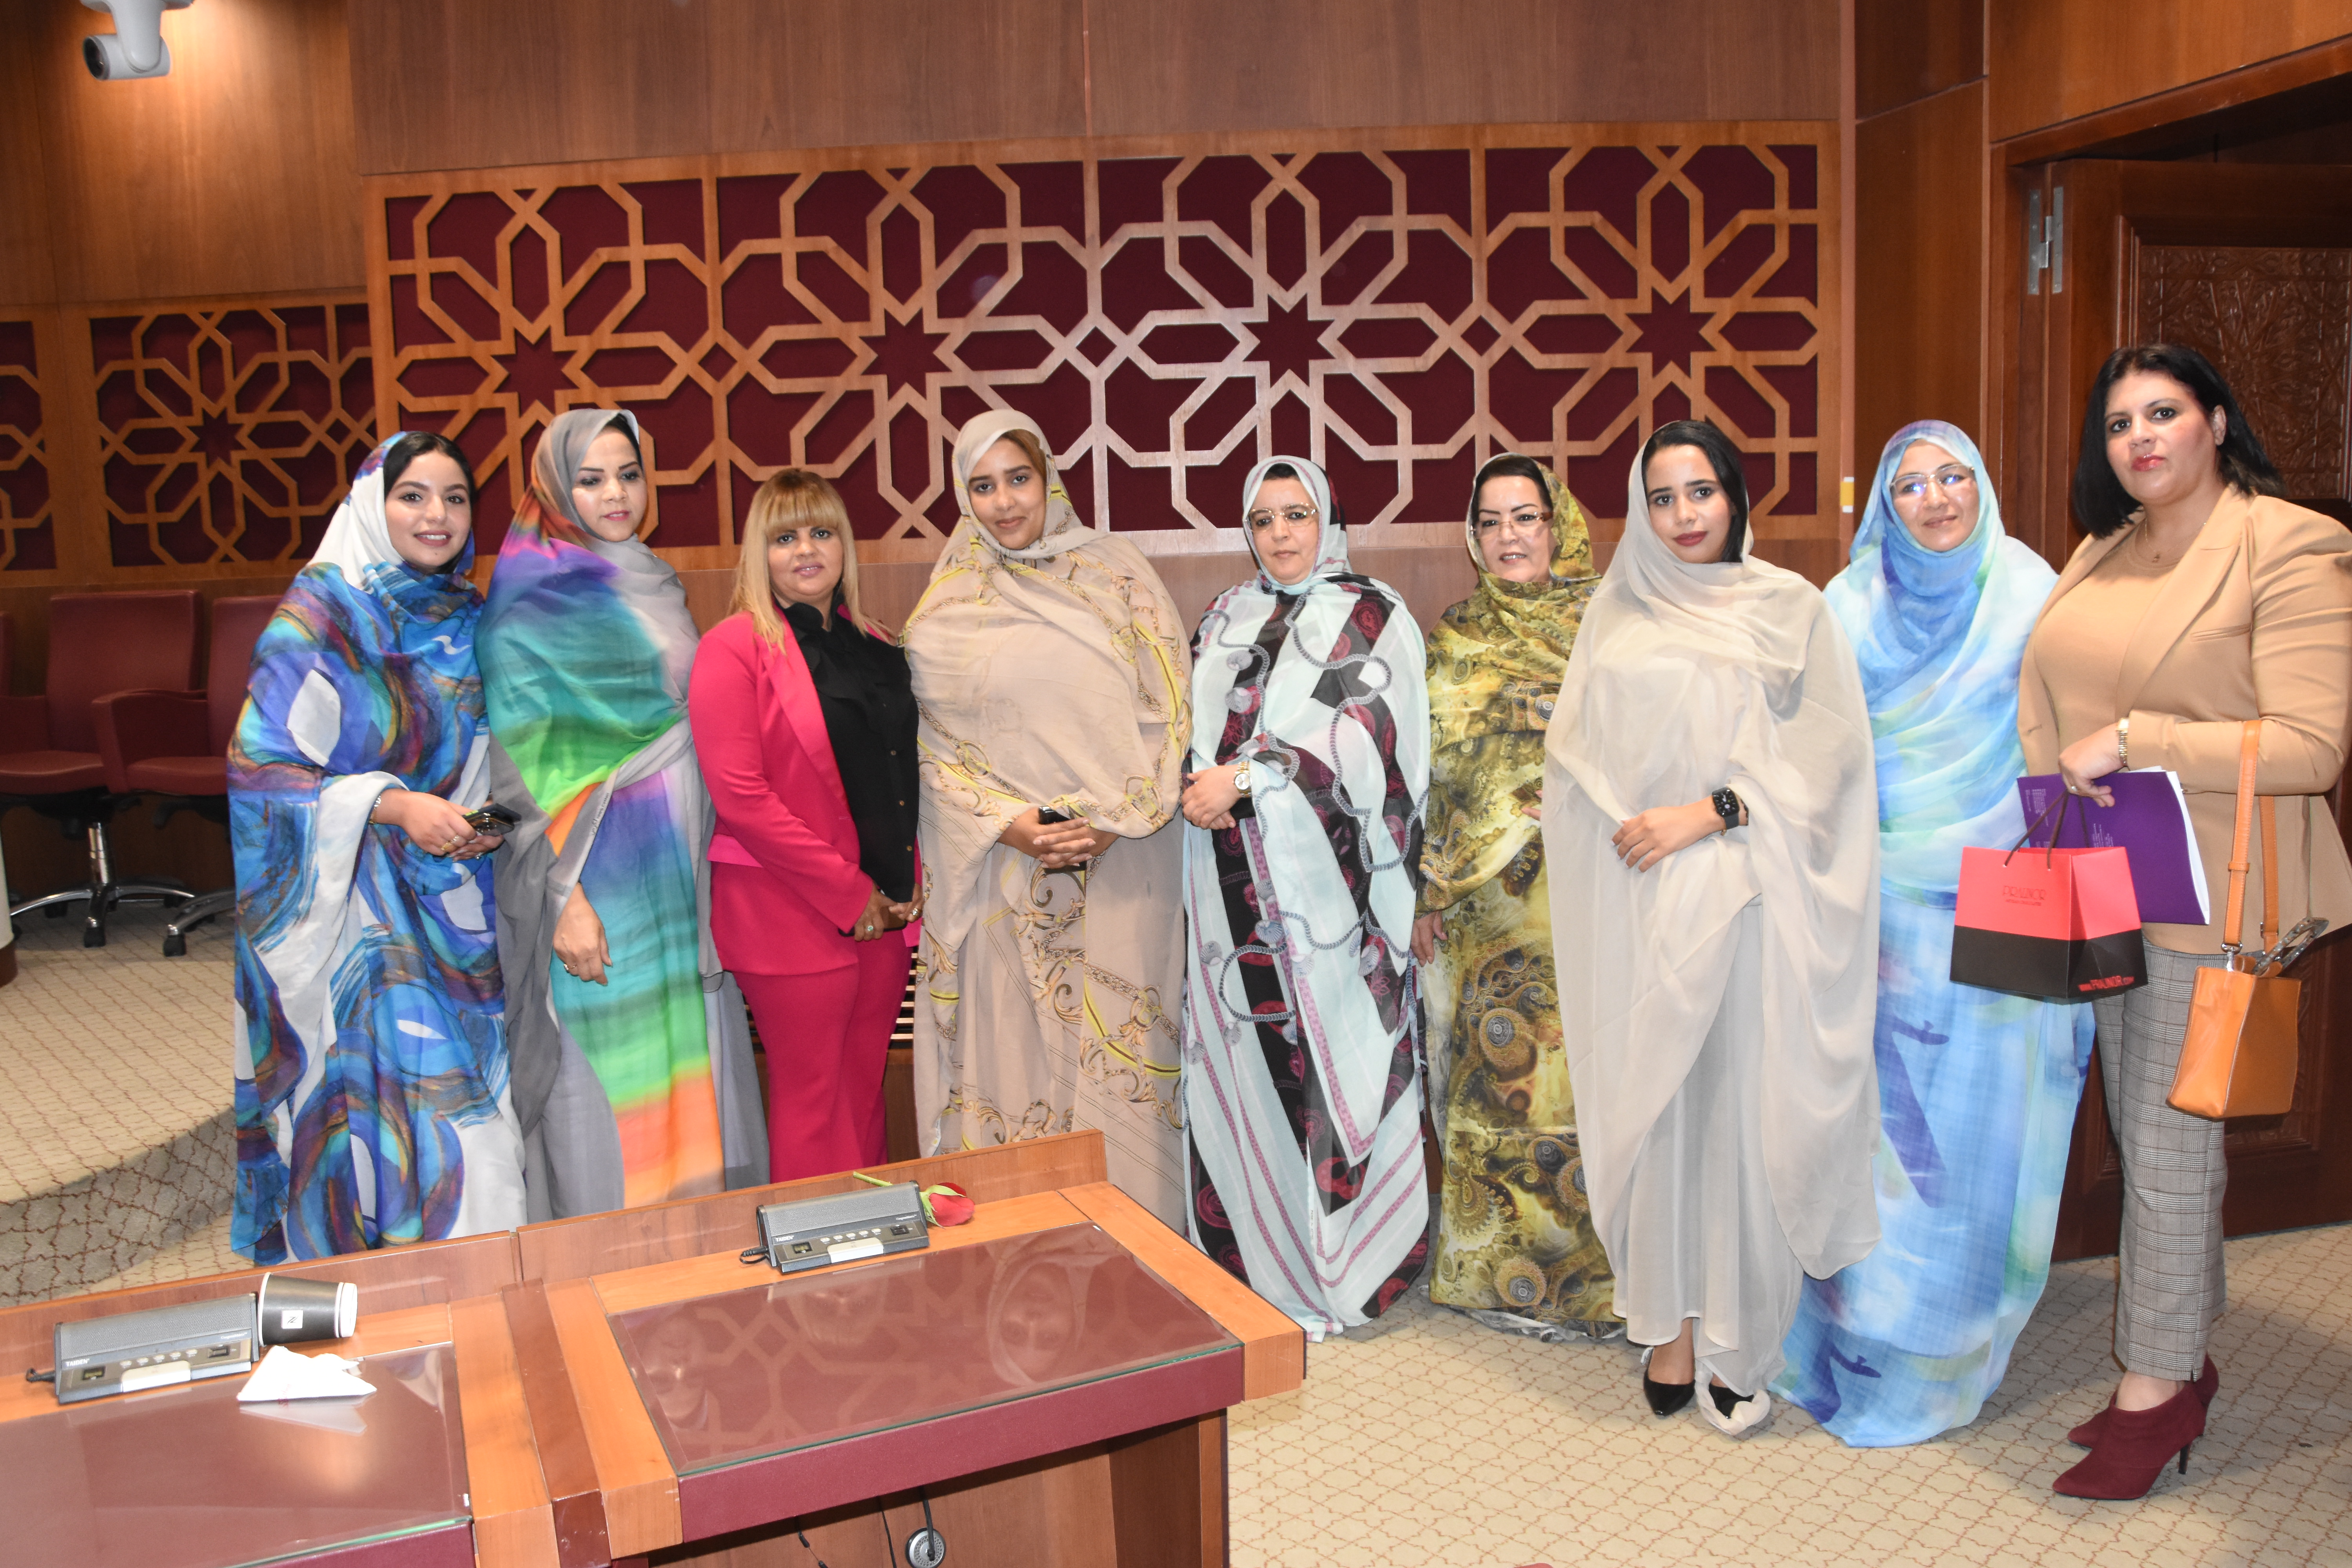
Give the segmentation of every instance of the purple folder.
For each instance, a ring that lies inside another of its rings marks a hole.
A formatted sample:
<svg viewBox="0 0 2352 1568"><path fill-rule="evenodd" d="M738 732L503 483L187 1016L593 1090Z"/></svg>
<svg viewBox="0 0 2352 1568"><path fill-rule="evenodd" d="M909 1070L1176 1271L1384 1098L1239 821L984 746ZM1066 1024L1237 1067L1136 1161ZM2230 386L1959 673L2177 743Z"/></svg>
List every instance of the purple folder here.
<svg viewBox="0 0 2352 1568"><path fill-rule="evenodd" d="M2203 926L2210 919L2208 889L2177 773L2165 770L2147 769L2112 773L2097 781L2114 793L2115 804L2105 808L2087 799L2067 797L2061 775L2029 775L2017 782L2032 847L2048 847L2061 811L2053 802L2067 802L2057 847L2125 847L2143 922Z"/></svg>

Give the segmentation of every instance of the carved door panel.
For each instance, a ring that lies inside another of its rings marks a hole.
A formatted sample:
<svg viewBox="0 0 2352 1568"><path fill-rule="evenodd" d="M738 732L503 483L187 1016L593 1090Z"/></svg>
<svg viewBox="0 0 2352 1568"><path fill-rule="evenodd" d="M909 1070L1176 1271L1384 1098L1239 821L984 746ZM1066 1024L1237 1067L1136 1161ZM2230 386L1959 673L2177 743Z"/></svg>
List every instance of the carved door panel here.
<svg viewBox="0 0 2352 1568"><path fill-rule="evenodd" d="M2196 347L2221 368L2296 500L2352 522L2352 168L2083 161L2050 165L2029 195L2046 219L2047 263L2024 294L2020 369L2037 386L2018 400L2020 452L2036 455L2014 470L2025 537L2059 566L2081 537L2066 503L2088 391L2106 356L2123 343L2167 340ZM2303 991L2301 1068L2294 1109L2284 1116L2232 1120L2226 1137L2231 1173L2223 1219L2231 1236L2352 1218L2352 944L2339 933L2320 944L2296 967ZM2113 1251L2119 1230L2121 1180L2095 1068L2077 1121L2055 1250L2061 1258ZM2327 801L2348 837L2352 824L2341 786Z"/></svg>

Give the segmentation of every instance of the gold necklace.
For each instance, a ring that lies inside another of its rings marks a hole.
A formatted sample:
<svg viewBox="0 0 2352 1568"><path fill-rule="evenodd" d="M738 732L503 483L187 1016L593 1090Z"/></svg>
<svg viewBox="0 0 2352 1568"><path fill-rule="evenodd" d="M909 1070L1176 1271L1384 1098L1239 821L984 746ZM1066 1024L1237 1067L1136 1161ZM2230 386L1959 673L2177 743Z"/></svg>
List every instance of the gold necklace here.
<svg viewBox="0 0 2352 1568"><path fill-rule="evenodd" d="M2144 565L2160 567L2166 563L2161 551L2153 546L2144 552L2140 548L2142 536L2147 532L2148 525L2144 522L2135 526L2132 534L2126 541L2126 548L2136 561Z"/></svg>

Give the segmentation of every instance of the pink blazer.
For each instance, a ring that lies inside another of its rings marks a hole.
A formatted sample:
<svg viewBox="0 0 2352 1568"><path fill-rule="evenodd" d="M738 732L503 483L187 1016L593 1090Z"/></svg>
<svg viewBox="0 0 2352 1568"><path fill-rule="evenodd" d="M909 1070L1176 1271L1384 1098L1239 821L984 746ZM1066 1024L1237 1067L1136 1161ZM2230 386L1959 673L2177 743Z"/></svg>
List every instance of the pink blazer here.
<svg viewBox="0 0 2352 1568"><path fill-rule="evenodd" d="M820 703L804 660L789 636L781 649L761 639L747 613L725 619L701 639L690 679L688 713L698 762L719 823L709 854L713 863L766 873L760 876L713 876L712 930L720 962L730 971L751 973L803 973L854 962L856 943L845 933L864 910L872 882L858 866L858 843ZM904 934L910 946L917 939L916 926Z"/></svg>

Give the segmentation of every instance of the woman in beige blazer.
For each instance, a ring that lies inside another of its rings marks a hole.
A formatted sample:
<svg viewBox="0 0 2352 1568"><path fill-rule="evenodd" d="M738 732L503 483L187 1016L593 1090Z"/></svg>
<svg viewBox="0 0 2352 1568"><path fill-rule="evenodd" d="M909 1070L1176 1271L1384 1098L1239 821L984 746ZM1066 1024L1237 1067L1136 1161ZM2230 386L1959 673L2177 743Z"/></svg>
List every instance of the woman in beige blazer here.
<svg viewBox="0 0 2352 1568"><path fill-rule="evenodd" d="M2314 913L2340 927L2352 918L2352 867L2324 800L2344 767L2352 723L2352 535L2332 520L2279 499L2279 478L2215 367L2190 348L2145 344L2112 355L2091 391L2073 489L2074 510L2089 531L2053 588L2026 649L2021 674L2020 728L2029 770L2063 773L2069 790L2102 805L2113 798L2099 780L2120 768L2165 768L2180 775L2217 920L2203 926L2147 925L2148 985L2096 1004L2102 1077L2126 1179L2115 1352L2126 1370L2111 1406L2071 1436L2094 1452L2055 1483L2068 1496L2139 1498L2200 1433L2219 1381L2205 1341L2225 1301L2221 1206L2226 1175L2221 1125L2168 1105L2198 967L2221 964L2221 892L2227 886L2242 724L2263 720L2257 789L2278 799L2280 926ZM2252 934L2263 919L2258 841L2243 923Z"/></svg>

